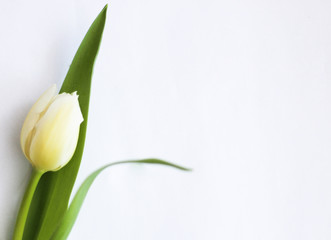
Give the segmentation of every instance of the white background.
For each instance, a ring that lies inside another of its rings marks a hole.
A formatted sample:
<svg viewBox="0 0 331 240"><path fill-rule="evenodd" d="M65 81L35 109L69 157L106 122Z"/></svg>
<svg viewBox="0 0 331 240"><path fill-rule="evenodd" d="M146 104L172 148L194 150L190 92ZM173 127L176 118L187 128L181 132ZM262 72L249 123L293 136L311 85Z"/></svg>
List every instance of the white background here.
<svg viewBox="0 0 331 240"><path fill-rule="evenodd" d="M77 181L78 185L93 170L107 163L119 160L156 157L194 168L193 172L187 173L161 166L132 165L118 166L106 171L96 180L89 193L69 239L160 240L280 240L322 240L331 239L331 37L331 1L267 0L204 0L113 0L110 4L102 43L94 71L87 139L84 157ZM52 1L30 0L0 1L0 71L1 75L0 116L0 240L10 239L16 215L31 169L20 150L19 141L20 128L29 109L38 96L53 83L61 84L74 54L90 24L107 2L70 0Z"/></svg>

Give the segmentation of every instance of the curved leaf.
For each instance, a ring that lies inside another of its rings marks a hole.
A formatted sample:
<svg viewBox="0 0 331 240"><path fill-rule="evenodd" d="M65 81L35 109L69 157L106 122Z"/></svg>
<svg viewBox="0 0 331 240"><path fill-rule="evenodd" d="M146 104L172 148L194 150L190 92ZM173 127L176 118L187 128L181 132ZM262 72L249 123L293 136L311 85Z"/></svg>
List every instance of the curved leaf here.
<svg viewBox="0 0 331 240"><path fill-rule="evenodd" d="M102 167L95 171L87 177L78 190L69 207L60 224L58 228L51 239L54 240L66 240L74 224L79 212L81 207L90 187L96 178L102 171L111 166L128 163L141 163L156 164L160 164L170 166L181 170L190 171L190 169L179 166L162 160L156 159L145 159L141 160L134 160L122 161L109 164Z"/></svg>

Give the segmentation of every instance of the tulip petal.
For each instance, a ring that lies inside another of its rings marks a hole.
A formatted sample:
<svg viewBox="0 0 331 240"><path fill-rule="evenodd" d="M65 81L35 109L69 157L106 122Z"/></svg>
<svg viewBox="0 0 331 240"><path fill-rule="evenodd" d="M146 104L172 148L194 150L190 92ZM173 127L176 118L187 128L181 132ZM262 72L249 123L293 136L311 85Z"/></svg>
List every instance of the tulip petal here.
<svg viewBox="0 0 331 240"><path fill-rule="evenodd" d="M80 124L83 120L78 101L78 96L75 94L64 94L57 95L42 117L36 125L36 131L32 139L30 146L30 158L36 168L40 170L53 171L65 165L71 158L75 150L78 138Z"/></svg>
<svg viewBox="0 0 331 240"><path fill-rule="evenodd" d="M47 108L56 94L56 85L54 84L42 94L32 107L29 112L24 122L21 132L21 147L26 157L31 161L28 153L26 150L27 145L30 145L32 131L38 121L40 117L41 113L43 113Z"/></svg>

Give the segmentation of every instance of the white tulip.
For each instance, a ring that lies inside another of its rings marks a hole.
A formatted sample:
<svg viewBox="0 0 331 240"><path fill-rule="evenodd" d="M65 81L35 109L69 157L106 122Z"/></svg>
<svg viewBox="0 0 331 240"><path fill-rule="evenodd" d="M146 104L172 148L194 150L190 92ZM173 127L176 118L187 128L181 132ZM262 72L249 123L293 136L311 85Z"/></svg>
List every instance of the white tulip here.
<svg viewBox="0 0 331 240"><path fill-rule="evenodd" d="M75 151L78 139L80 126L83 120L83 117L79 105L77 92L70 94L66 93L56 94L56 86L54 85L42 95L32 107L26 118L21 131L21 146L25 156L38 171L55 171L61 168L69 162Z"/></svg>

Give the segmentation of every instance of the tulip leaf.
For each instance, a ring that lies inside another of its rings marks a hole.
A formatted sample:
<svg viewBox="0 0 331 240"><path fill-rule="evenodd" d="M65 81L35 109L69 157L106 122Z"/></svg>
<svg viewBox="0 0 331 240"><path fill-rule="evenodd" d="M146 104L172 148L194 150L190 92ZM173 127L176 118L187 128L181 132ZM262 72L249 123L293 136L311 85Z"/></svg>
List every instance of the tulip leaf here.
<svg viewBox="0 0 331 240"><path fill-rule="evenodd" d="M88 115L90 92L92 73L94 64L101 41L106 18L107 4L92 24L84 38L74 57L60 91L70 93L76 91L79 96L79 101L84 120L80 127L80 133L76 150L70 162L63 168L57 172L47 172L40 180L31 204L23 238L25 240L46 240L50 238L57 227L60 221L67 210L70 196L73 188L80 165L84 147L86 132Z"/></svg>
<svg viewBox="0 0 331 240"><path fill-rule="evenodd" d="M96 178L102 171L111 166L128 163L141 163L156 164L160 164L170 166L181 170L190 171L190 169L179 166L162 160L156 159L145 159L141 160L133 160L123 161L111 163L100 168L89 175L81 185L74 197L60 224L57 229L54 233L51 239L54 240L66 240L72 228L79 213L80 209L87 194L89 189Z"/></svg>

